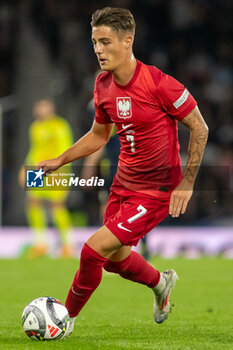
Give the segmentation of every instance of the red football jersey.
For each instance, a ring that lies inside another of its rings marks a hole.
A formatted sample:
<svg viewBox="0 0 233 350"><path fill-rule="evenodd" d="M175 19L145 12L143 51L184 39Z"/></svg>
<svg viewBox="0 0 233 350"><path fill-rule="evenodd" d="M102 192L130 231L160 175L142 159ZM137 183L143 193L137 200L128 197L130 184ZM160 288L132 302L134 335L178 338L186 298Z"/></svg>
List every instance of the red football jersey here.
<svg viewBox="0 0 233 350"><path fill-rule="evenodd" d="M121 145L121 149L116 177L119 183L130 190L138 191L155 196L168 196L171 191L176 187L182 178L181 163L179 151L177 120L180 120L186 116L193 110L197 103L186 88L176 80L170 76L165 74L154 66L148 66L137 60L137 66L134 74L130 82L126 85L122 86L115 81L111 72L104 72L99 75L96 80L94 93L95 109L95 120L99 123L115 123L120 140Z"/></svg>

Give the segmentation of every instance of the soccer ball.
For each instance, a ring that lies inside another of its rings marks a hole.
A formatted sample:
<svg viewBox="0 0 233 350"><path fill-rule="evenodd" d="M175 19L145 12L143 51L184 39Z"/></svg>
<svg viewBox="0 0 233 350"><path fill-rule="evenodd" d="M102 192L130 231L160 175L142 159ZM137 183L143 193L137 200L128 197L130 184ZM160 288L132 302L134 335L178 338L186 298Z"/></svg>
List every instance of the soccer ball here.
<svg viewBox="0 0 233 350"><path fill-rule="evenodd" d="M69 327L70 320L69 316L68 311L64 305L58 300L54 298L50 297L40 297L30 302L25 308L22 315L22 325L25 332L28 337L34 340L59 340L65 336Z"/></svg>

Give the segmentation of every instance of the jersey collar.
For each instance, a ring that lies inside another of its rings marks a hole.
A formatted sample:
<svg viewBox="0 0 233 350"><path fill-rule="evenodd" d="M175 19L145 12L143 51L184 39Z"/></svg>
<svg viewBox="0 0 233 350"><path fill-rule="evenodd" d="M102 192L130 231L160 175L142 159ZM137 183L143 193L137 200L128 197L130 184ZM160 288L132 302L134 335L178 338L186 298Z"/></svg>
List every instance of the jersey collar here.
<svg viewBox="0 0 233 350"><path fill-rule="evenodd" d="M135 81L136 80L140 70L141 64L141 62L137 60L135 61L137 61L137 65L133 76L131 79L128 84L124 85L122 85L118 83L114 80L114 77L113 80L116 86L122 89L126 89L130 87Z"/></svg>

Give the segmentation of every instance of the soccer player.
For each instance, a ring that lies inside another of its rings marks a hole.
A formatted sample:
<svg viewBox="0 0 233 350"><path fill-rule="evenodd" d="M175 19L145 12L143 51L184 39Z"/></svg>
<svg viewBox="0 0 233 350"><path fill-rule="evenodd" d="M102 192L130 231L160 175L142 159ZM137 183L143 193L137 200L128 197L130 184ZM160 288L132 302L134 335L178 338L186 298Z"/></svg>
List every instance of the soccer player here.
<svg viewBox="0 0 233 350"><path fill-rule="evenodd" d="M66 206L66 202L69 192L60 190L54 191L44 190L38 191L34 189L26 192L26 214L28 222L34 233L34 245L29 249L28 256L31 258L47 254L48 250L46 231L47 223L45 209L45 202L48 202L54 223L60 235L61 243L61 256L67 257L72 255L71 234L71 219L70 214ZM33 113L36 120L31 123L29 130L29 134L30 148L25 160L24 165L33 167L43 158L55 157L72 145L73 139L71 128L65 119L55 114L55 107L52 101L48 100L41 100L36 102L33 108ZM25 183L25 169L23 165L20 171L19 176L19 182L24 189Z"/></svg>
<svg viewBox="0 0 233 350"><path fill-rule="evenodd" d="M157 323L163 322L167 317L170 310L169 295L178 277L175 271L171 269L161 273L149 264L142 256L131 250L132 246L136 246L137 242L169 214L174 218L185 213L187 205L192 195L195 178L203 156L208 134L208 129L201 115L196 102L189 92L182 84L153 66L149 66L139 61L134 57L132 49L135 31L135 22L131 13L126 9L108 7L96 11L92 17L92 39L94 50L101 68L104 72L97 77L94 90L95 106L95 119L91 130L66 151L57 158L40 162L37 167L48 173L65 164L93 153L107 143L110 137L112 128L115 123L121 144L121 149L117 172L114 179L105 214L103 226L88 239L81 252L80 267L75 276L67 297L66 303L71 319L69 333L73 330L74 320L99 284L102 276L102 269L118 274L124 278L148 286L154 292L154 318ZM187 164L182 175L177 134L177 120L190 129L190 139Z"/></svg>

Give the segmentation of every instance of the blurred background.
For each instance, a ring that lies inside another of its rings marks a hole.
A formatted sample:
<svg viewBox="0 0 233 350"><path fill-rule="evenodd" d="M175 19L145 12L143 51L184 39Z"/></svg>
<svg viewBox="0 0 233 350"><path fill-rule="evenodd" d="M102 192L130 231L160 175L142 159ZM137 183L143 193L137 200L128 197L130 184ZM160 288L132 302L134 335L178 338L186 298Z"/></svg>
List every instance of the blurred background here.
<svg viewBox="0 0 233 350"><path fill-rule="evenodd" d="M203 162L209 171L200 171L195 192L185 215L180 219L167 218L160 226L160 230L168 234L175 230L171 240L173 245L179 240L175 234L184 233L179 242L179 249L189 250L189 257L192 251L200 253L205 249L217 253L227 250L230 256L233 249L233 76L233 2L229 0L133 0L98 1L86 0L44 0L39 1L27 0L0 1L0 95L1 159L1 211L2 239L0 255L4 255L10 237L28 239L29 235L25 213L25 193L18 183L18 172L24 161L29 148L28 129L33 120L32 109L36 101L43 99L51 99L55 104L57 114L66 119L71 126L75 140L84 134L92 123L93 114L91 102L96 73L98 66L91 42L91 15L95 10L107 6L130 8L134 16L137 25L134 49L135 57L147 64L153 65L173 76L187 87L198 102L199 107L209 127L209 139ZM101 223L101 197L97 194L87 195L83 192L72 191L69 196L67 204L71 217L75 235L81 237L87 226L87 231ZM181 157L185 165L189 135L188 131L180 126ZM149 248L155 253L161 251L162 244L157 236ZM184 243L188 231L193 238L188 243ZM20 241L23 245L27 241Z"/></svg>

